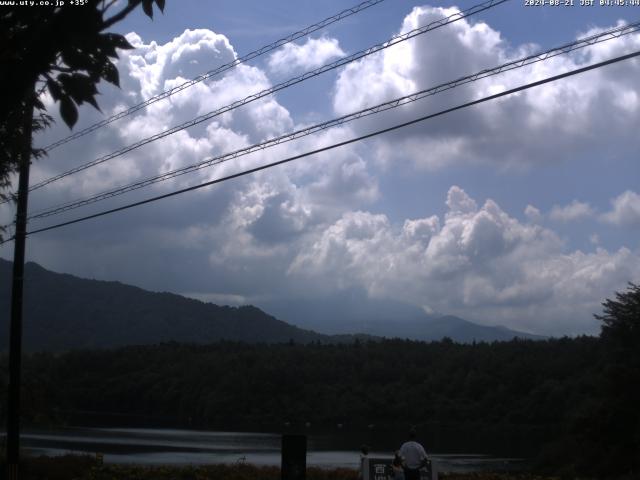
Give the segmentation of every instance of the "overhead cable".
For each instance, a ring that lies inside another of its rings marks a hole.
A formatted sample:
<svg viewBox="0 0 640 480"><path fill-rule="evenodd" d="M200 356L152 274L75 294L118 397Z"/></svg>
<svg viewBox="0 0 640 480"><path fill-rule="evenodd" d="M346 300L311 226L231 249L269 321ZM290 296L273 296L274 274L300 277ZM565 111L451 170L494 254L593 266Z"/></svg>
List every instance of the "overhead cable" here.
<svg viewBox="0 0 640 480"><path fill-rule="evenodd" d="M87 198L72 201L34 213L28 217L29 220L47 217L120 195L205 168L213 166L262 150L297 139L368 116L396 108L478 80L536 63L583 48L640 31L640 21L622 26L563 45L517 59L489 69L485 69L470 75L370 107L280 136L190 165L105 191Z"/></svg>
<svg viewBox="0 0 640 480"><path fill-rule="evenodd" d="M358 13L385 0L367 0L355 6L342 11L321 21L258 49L185 82L115 114L86 128L57 141L45 147L44 150L51 151L57 147L88 134L120 119L130 115L152 104L169 97L194 85L218 75L294 41L350 16Z"/></svg>
<svg viewBox="0 0 640 480"><path fill-rule="evenodd" d="M61 179L100 164L129 152L157 140L191 127L272 94L296 84L390 47L415 37L504 3L510 0L490 0L430 23L424 26L393 37L386 42L378 44L370 48L345 57L298 76L220 108L202 115L176 126L145 138L128 146L89 162L39 182L30 187L30 191L36 190Z"/></svg>
<svg viewBox="0 0 640 480"><path fill-rule="evenodd" d="M360 141L412 125L456 111L552 82L626 60L640 56L640 50L636 52L621 56L540 80L485 97L412 120L357 137L267 164L203 183L115 208L27 232L30 235L56 229L132 208L209 186L264 170L296 160ZM1 243L6 243L14 238L10 238Z"/></svg>

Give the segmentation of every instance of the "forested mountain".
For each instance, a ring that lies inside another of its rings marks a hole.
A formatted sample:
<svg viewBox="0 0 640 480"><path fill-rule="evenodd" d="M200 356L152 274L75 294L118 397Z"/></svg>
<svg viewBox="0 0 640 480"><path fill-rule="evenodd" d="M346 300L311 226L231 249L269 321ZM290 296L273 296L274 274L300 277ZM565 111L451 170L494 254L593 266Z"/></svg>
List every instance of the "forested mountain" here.
<svg viewBox="0 0 640 480"><path fill-rule="evenodd" d="M211 304L169 293L155 293L121 283L83 279L70 275L51 272L30 261L25 267L24 346L29 351L58 351L81 348L108 348L129 345L146 345L172 341L191 343L208 343L220 340L275 343L293 341L298 343L319 342L349 342L356 338L365 339L380 336L428 340L438 340L446 336L460 342L509 340L515 337L528 338L534 337L500 327L480 326L453 316L426 316L421 309L397 303L376 301L361 295L337 300L335 304L329 301L303 302L293 299L287 303L293 308L282 310L283 303L269 305L277 312L296 313L286 323L253 306L230 307ZM0 259L0 346L0 351L7 348L11 276L11 262ZM321 333L313 331L322 328Z"/></svg>
<svg viewBox="0 0 640 480"><path fill-rule="evenodd" d="M149 426L180 426L194 428L304 431L342 428L369 436L376 431L386 437L415 424L432 451L469 451L537 457L538 466L570 478L598 477L636 478L640 467L640 414L637 407L640 401L640 286L631 283L628 290L603 303L602 336L486 343L459 344L448 339L430 343L401 340L356 341L349 343L253 343L225 341L207 345L170 343L126 347L115 350L90 350L26 355L23 364L22 415L26 425L94 424L121 426L144 422ZM0 378L7 378L7 355L0 355ZM0 398L5 396L6 382L0 382ZM0 417L6 417L6 405L0 404Z"/></svg>
<svg viewBox="0 0 640 480"><path fill-rule="evenodd" d="M139 425L223 430L333 432L361 432L361 442L375 442L375 435L395 436L400 443L409 425L416 425L430 451L502 454L514 456L539 457L543 463L557 455L573 455L577 446L571 430L584 416L587 408L599 399L598 382L602 352L598 338L586 337L575 339L464 344L447 341L429 343L395 340L341 344L254 344L223 342L210 345L165 344L98 351L76 351L63 354L34 354L24 359L24 416L26 424L85 424L116 427ZM0 372L6 369L6 358L0 361Z"/></svg>
<svg viewBox="0 0 640 480"><path fill-rule="evenodd" d="M250 342L282 342L339 341L345 338L333 338L295 327L279 320L252 306L235 307L219 306L169 293L156 293L120 283L82 279L71 275L54 273L30 262L25 265L25 296L23 337L25 348L31 351L49 350L56 351L78 348L104 348L128 345L154 344L171 341L207 343L223 339ZM8 343L8 320L12 263L0 259L0 345L6 350Z"/></svg>

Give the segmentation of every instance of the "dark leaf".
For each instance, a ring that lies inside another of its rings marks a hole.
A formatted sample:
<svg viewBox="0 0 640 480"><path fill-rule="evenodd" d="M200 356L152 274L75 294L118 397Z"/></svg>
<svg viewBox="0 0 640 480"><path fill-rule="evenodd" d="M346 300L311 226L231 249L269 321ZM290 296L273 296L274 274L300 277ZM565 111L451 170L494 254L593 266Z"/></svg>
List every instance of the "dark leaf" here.
<svg viewBox="0 0 640 480"><path fill-rule="evenodd" d="M50 93L54 101L58 101L61 97L62 93L59 85L55 80L51 79L47 81L47 86Z"/></svg>
<svg viewBox="0 0 640 480"><path fill-rule="evenodd" d="M96 50L98 51L92 53L91 58L91 63L90 67L86 69L90 79L96 84L97 84L102 76L102 72L105 64L110 62L109 57L103 54L101 50Z"/></svg>
<svg viewBox="0 0 640 480"><path fill-rule="evenodd" d="M41 148L32 148L31 153L32 158L38 159L43 157L47 156L47 151Z"/></svg>
<svg viewBox="0 0 640 480"><path fill-rule="evenodd" d="M89 68L91 63L91 59L88 55L76 48L70 47L71 48L64 49L61 53L62 61L69 67L74 70L85 70Z"/></svg>
<svg viewBox="0 0 640 480"><path fill-rule="evenodd" d="M156 0L156 3L160 11L163 12L164 10L165 4L165 0Z"/></svg>
<svg viewBox="0 0 640 480"><path fill-rule="evenodd" d="M108 82L119 87L120 86L119 81L119 74L117 69L113 63L109 62L104 64L102 73L102 77Z"/></svg>
<svg viewBox="0 0 640 480"><path fill-rule="evenodd" d="M125 49L132 49L134 48L127 40L123 35L112 33L106 33L101 35L101 40L104 40L106 43L104 48L106 48L106 45L111 45L116 48Z"/></svg>
<svg viewBox="0 0 640 480"><path fill-rule="evenodd" d="M94 84L96 84L100 82L102 75L102 70L96 71L97 70L92 70L89 75L89 77Z"/></svg>
<svg viewBox="0 0 640 480"><path fill-rule="evenodd" d="M35 98L34 101L34 105L35 109L40 110L45 110L45 107L43 103L39 98Z"/></svg>
<svg viewBox="0 0 640 480"><path fill-rule="evenodd" d="M105 64L110 63L111 63L111 58L107 55L105 53L102 49L98 49L93 56L93 59L100 69L103 69ZM117 54L113 57L117 58Z"/></svg>
<svg viewBox="0 0 640 480"><path fill-rule="evenodd" d="M153 0L143 0L142 2L142 6L145 13L145 14L151 18L153 17Z"/></svg>
<svg viewBox="0 0 640 480"><path fill-rule="evenodd" d="M118 58L118 55L116 51L116 46L112 37L113 34L107 33L105 34L100 34L96 37L96 41L97 47L102 54L114 58Z"/></svg>
<svg viewBox="0 0 640 480"><path fill-rule="evenodd" d="M78 118L78 114L77 109L70 97L65 96L60 99L60 113L63 120L69 127L71 130L76 123Z"/></svg>
<svg viewBox="0 0 640 480"><path fill-rule="evenodd" d="M91 97L86 98L87 103L91 104L94 108L101 112L102 112L94 96L89 96Z"/></svg>
<svg viewBox="0 0 640 480"><path fill-rule="evenodd" d="M57 76L57 83L63 88L61 89L66 89L67 87L68 82L70 81L71 75L66 73L62 73Z"/></svg>
<svg viewBox="0 0 640 480"><path fill-rule="evenodd" d="M41 131L50 126L53 120L49 114L45 113L43 108L38 114L34 116L32 124L32 129L35 133L35 131ZM36 104L40 101L36 98Z"/></svg>
<svg viewBox="0 0 640 480"><path fill-rule="evenodd" d="M92 103L90 99L97 93L98 93L95 85L96 81L84 74L75 73L71 75L64 74L58 75L58 78L62 84L67 94L71 96L76 103L80 105L85 101Z"/></svg>

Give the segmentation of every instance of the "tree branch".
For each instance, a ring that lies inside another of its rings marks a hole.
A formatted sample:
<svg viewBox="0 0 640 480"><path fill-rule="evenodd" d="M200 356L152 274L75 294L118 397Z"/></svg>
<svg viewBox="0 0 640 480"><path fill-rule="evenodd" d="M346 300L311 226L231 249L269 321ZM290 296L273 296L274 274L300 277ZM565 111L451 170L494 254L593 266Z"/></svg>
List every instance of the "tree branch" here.
<svg viewBox="0 0 640 480"><path fill-rule="evenodd" d="M107 28L123 19L132 11L139 5L140 1L139 0L134 3L131 3L128 5L118 13L103 22L102 30Z"/></svg>
<svg viewBox="0 0 640 480"><path fill-rule="evenodd" d="M64 67L57 65L51 67L51 70L66 73L72 73L77 71L68 67Z"/></svg>
<svg viewBox="0 0 640 480"><path fill-rule="evenodd" d="M105 0L102 0L102 14L104 15L108 9L112 7L117 1L118 0L111 0L105 7Z"/></svg>

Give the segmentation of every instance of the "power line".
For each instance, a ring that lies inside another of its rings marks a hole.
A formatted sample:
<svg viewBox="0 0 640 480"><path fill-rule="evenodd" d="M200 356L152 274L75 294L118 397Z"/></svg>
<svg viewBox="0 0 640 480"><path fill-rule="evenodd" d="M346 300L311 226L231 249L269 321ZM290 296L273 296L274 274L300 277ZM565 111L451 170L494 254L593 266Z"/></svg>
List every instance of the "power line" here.
<svg viewBox="0 0 640 480"><path fill-rule="evenodd" d="M111 123L134 113L152 104L169 97L198 83L207 80L239 65L247 62L312 33L350 16L358 13L385 0L368 0L355 6L342 11L317 23L291 34L268 45L264 46L241 57L198 76L179 85L154 96L125 110L119 112L82 130L61 139L45 147L44 150L50 151L64 144L88 134Z"/></svg>
<svg viewBox="0 0 640 480"><path fill-rule="evenodd" d="M132 208L226 181L297 160L306 157L370 138L459 110L548 83L633 58L640 56L640 50L636 52L621 56L540 80L533 82L473 101L469 102L412 120L357 137L267 164L224 177L147 199L72 220L27 232L28 235L39 233L59 228ZM9 239L1 243L5 243L13 239Z"/></svg>
<svg viewBox="0 0 640 480"><path fill-rule="evenodd" d="M107 161L131 151L149 143L198 124L232 110L267 96L296 84L357 60L419 35L423 34L501 4L509 0L489 0L454 14L403 34L397 35L385 42L377 44L369 48L325 65L314 70L310 71L240 100L200 116L152 136L148 137L128 146L92 161L42 181L32 186L29 190L35 190L48 184Z"/></svg>
<svg viewBox="0 0 640 480"><path fill-rule="evenodd" d="M636 32L640 29L640 22L622 26L554 48L505 63L497 67L483 70L476 73L386 102L284 135L228 153L204 160L198 163L190 165L91 196L87 198L69 202L29 215L29 220L51 216L145 187L163 181L226 162L239 157L313 134L367 116L375 114L405 105L462 85L539 62L589 46Z"/></svg>
<svg viewBox="0 0 640 480"><path fill-rule="evenodd" d="M482 3L433 22L427 25L393 37L387 41L325 65L288 80L215 110L141 140L121 149L52 177L44 180L30 187L30 191L38 189L58 180L105 162L160 139L213 118L301 82L383 50L397 44L462 19L489 9L506 2L510 0L489 0Z"/></svg>

